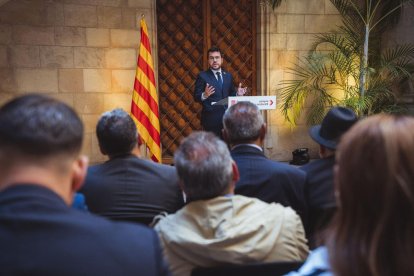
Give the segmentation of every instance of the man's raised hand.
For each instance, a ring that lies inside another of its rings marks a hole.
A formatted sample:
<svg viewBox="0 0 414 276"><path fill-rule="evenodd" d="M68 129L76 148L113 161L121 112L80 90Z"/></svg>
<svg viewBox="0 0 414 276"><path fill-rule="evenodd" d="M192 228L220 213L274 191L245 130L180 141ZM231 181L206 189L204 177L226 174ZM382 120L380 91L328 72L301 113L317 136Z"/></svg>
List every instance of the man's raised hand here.
<svg viewBox="0 0 414 276"><path fill-rule="evenodd" d="M204 98L207 98L211 96L215 91L214 87L210 85L207 82L205 90L203 94Z"/></svg>
<svg viewBox="0 0 414 276"><path fill-rule="evenodd" d="M247 91L247 87L242 87L242 83L240 81L237 91L237 96L241 96L245 95Z"/></svg>

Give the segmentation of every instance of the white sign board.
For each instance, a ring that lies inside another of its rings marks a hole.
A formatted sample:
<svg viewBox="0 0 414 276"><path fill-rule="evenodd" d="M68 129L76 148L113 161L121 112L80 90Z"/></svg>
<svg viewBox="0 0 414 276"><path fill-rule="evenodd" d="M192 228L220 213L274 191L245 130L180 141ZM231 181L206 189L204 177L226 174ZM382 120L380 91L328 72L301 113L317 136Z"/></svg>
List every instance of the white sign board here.
<svg viewBox="0 0 414 276"><path fill-rule="evenodd" d="M261 110L267 110L276 109L276 96L238 96L236 97L228 97L228 105L229 107L237 103L238 102L247 101L256 104L259 108Z"/></svg>

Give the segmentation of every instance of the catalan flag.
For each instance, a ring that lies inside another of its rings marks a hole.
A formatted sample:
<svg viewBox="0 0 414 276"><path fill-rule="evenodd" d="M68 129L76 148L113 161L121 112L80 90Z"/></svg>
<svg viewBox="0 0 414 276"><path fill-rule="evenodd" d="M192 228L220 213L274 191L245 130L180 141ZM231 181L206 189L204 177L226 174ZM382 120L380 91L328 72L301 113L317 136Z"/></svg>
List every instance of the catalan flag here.
<svg viewBox="0 0 414 276"><path fill-rule="evenodd" d="M131 108L131 115L136 124L142 140L144 141L151 154L151 159L157 162L161 162L160 133L158 102L158 96L156 90L153 62L147 26L143 17L140 22L141 35L135 80Z"/></svg>

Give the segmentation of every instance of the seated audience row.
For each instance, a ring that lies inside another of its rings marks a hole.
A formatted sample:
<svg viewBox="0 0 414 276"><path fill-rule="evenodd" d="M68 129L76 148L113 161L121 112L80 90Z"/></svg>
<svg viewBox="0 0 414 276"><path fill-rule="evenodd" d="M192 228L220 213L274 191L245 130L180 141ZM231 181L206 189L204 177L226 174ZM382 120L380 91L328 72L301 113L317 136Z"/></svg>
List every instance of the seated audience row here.
<svg viewBox="0 0 414 276"><path fill-rule="evenodd" d="M174 155L175 168L141 159L139 153L139 136L134 122L126 112L117 109L103 114L96 127L101 152L110 158L107 162L93 166L87 171L87 158L81 155L83 125L73 109L56 100L41 95L27 95L14 99L0 108L0 242L2 249L0 264L5 275L28 273L34 275L130 275L169 275L168 265L174 275L190 275L194 267L209 267L227 264L252 264L282 261L302 261L307 257L308 247L303 224L313 247L321 221L321 211L338 209L326 231L325 246L314 251L304 266L292 275L409 275L414 266L410 261L414 256L412 242L414 207L414 158L410 154L414 149L414 118L379 114L358 122L355 113L343 107L331 108L321 125L312 127L309 134L320 146L321 158L300 169L266 159L262 149L267 128L258 107L248 102L240 102L228 109L223 118L223 136L231 148L212 133L195 132L184 139ZM164 212L153 230L137 224L114 222L70 208L74 194L81 186L86 175L86 182L82 191L91 212L116 220L130 220L147 224L157 215ZM184 207L183 194L188 201Z"/></svg>
<svg viewBox="0 0 414 276"><path fill-rule="evenodd" d="M333 172L334 150L341 136L358 119L352 110L341 107L332 108L325 117L321 125L312 127L310 131L311 137L320 144L320 152L322 159L313 162L299 169L285 164L267 159L262 150L266 132L266 125L258 107L250 102L240 102L226 110L223 120L223 136L231 148L231 154L239 169L240 177L235 186L235 193L260 199L269 203L278 203L293 208L301 217L311 248L316 244L315 237L320 228L329 222L336 208L333 193ZM97 125L96 130L101 152L109 156L107 162L89 168L85 184L81 191L86 195L88 208L92 212L113 219L140 222L149 224L156 215L162 212L173 213L184 205L183 198L178 185L178 179L175 168L159 164L139 158L139 139L136 127L130 116L123 110L117 109L103 114ZM306 178L302 169L308 173Z"/></svg>

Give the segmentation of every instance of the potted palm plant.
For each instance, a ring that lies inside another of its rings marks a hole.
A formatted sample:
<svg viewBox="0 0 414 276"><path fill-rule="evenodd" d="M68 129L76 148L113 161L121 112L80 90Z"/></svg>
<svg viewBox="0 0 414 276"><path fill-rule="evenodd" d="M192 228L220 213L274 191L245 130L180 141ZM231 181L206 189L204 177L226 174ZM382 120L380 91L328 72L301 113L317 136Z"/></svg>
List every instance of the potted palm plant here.
<svg viewBox="0 0 414 276"><path fill-rule="evenodd" d="M349 0L330 0L341 15L343 24L330 33L320 34L315 37L315 41L308 55L299 59L298 63L288 69L288 73L292 73L293 79L282 81L280 92L282 113L289 122L295 124L304 111L304 106L308 101L307 124L315 124L321 121L327 108L337 105L346 106L353 109L360 117L380 112L402 112L401 107L397 105L393 87L404 79L411 78L414 71L414 44L399 45L389 49L382 49L380 41L382 35L388 26L395 22L405 2L414 3L414 1L376 0L357 1ZM281 1L274 0L272 4L278 5Z"/></svg>

